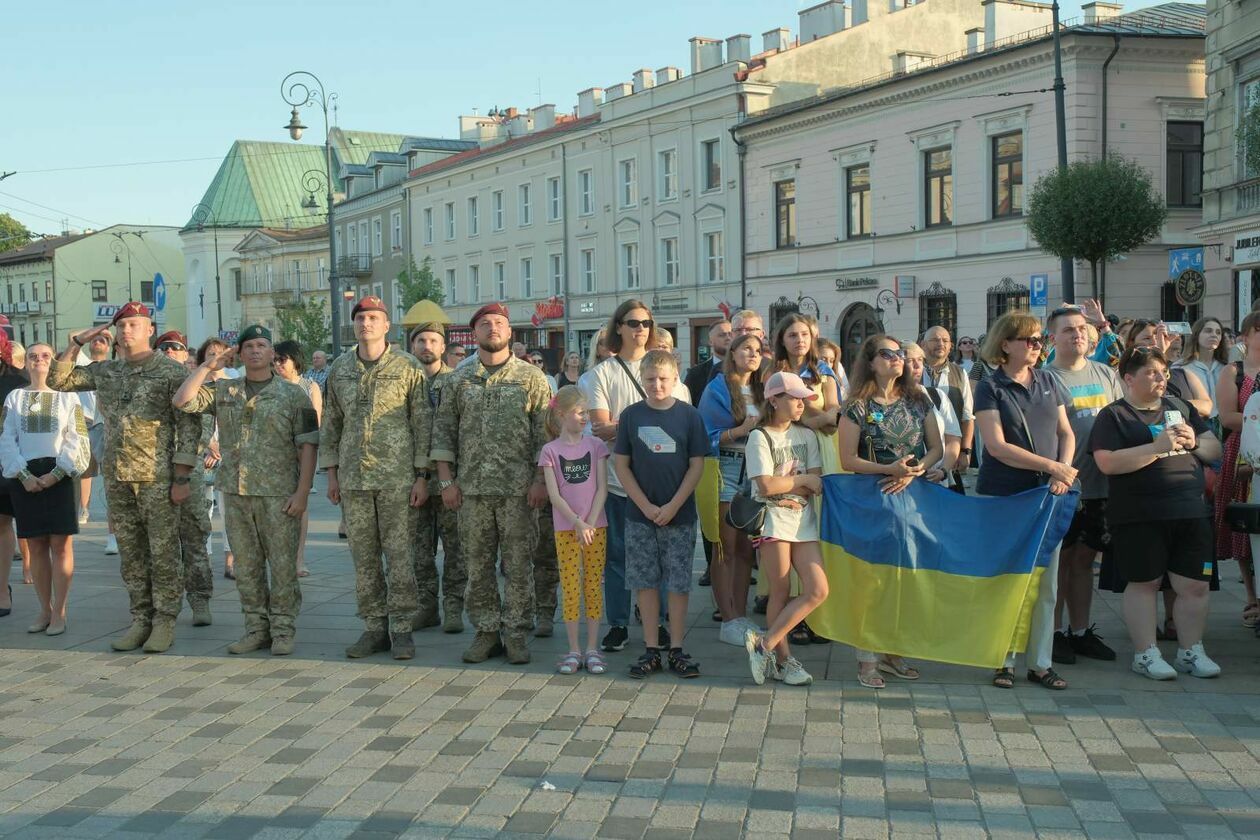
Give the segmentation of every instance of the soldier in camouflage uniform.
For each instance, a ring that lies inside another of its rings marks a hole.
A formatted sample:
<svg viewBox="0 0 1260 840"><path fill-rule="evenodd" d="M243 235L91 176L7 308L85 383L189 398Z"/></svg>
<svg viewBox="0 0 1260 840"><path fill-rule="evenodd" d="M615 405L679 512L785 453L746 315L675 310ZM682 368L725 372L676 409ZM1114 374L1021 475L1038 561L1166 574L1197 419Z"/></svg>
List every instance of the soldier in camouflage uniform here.
<svg viewBox="0 0 1260 840"><path fill-rule="evenodd" d="M106 419L105 457L102 463L106 496L119 547L122 576L129 595L132 625L125 635L111 643L114 650L127 651L143 646L147 653L165 652L172 642L183 591L183 575L178 534L179 506L188 502L200 428L197 418L176 411L170 401L188 372L184 367L149 348L153 327L147 307L133 301L119 308L112 321L119 358L75 368L75 360L83 345L110 328L103 326L75 334L50 371L47 384L56 391L97 391L99 411Z"/></svg>
<svg viewBox="0 0 1260 840"><path fill-rule="evenodd" d="M538 530L533 509L542 508L548 496L536 459L546 439L545 415L552 394L544 374L534 366L513 356L508 348L511 332L507 309L497 302L480 308L470 323L479 344L478 355L455 371L446 382L434 424L430 458L437 466L444 505L458 511L461 547L468 570L468 612L478 634L463 656L465 662L480 662L505 650L509 664L522 664L531 660L525 638L533 624L532 558ZM496 557L501 551L505 575L505 595L501 603L496 571ZM458 464L459 477L456 483L452 466Z"/></svg>
<svg viewBox="0 0 1260 840"><path fill-rule="evenodd" d="M445 508L438 492L436 472L430 463L425 472L429 479L429 498L419 511L415 551L415 566L419 598L419 608L415 628L421 629L439 624L438 609L439 579L435 560L439 534L441 539L443 555L441 582L443 631L449 633L462 633L467 573L460 551L456 511ZM431 435L432 419L441 400L441 391L453 370L442 361L445 348L444 328L439 323L423 323L412 329L408 340L412 354L420 363L424 373L423 388L423 403L427 418L423 426L425 439L421 452L427 457Z"/></svg>
<svg viewBox="0 0 1260 840"><path fill-rule="evenodd" d="M535 589L535 636L542 638L553 636L554 621L557 605L557 592L559 584L559 573L555 539L552 506L548 503L535 512L535 526L538 532L536 547L533 556L533 570Z"/></svg>
<svg viewBox="0 0 1260 840"><path fill-rule="evenodd" d="M422 450L427 437L421 370L415 358L392 349L386 340L390 326L385 304L375 295L360 299L352 311L357 344L355 352L341 354L330 366L320 443L320 465L327 468L329 501L344 505L345 522L355 567L358 611L365 624L365 633L345 652L350 659L392 649L395 660L413 658L412 626L418 606L412 542L416 533L417 509L427 499L428 482L421 474L429 462Z"/></svg>
<svg viewBox="0 0 1260 840"><path fill-rule="evenodd" d="M213 434L213 419L207 416L202 418L198 450L199 464L191 473L190 498L180 509L179 530L184 577L185 595L193 614L192 626L208 626L213 622L209 603L213 593L213 575L211 570L207 543L211 532L209 500L205 491L204 471L201 466L205 451ZM156 338L155 347L157 351L187 368L189 353L185 337L177 331L171 329Z"/></svg>
<svg viewBox="0 0 1260 840"><path fill-rule="evenodd" d="M297 551L301 522L313 480L319 436L316 413L303 389L272 375L273 353L270 331L256 324L241 331L237 344L245 367L245 378L206 380L229 363L233 351L212 349L176 393L173 403L184 412L212 414L218 419L221 458L216 481L223 494L226 529L236 554L235 574L245 620L245 636L227 648L235 655L270 647L273 656L293 653L296 621L302 598L297 575Z"/></svg>

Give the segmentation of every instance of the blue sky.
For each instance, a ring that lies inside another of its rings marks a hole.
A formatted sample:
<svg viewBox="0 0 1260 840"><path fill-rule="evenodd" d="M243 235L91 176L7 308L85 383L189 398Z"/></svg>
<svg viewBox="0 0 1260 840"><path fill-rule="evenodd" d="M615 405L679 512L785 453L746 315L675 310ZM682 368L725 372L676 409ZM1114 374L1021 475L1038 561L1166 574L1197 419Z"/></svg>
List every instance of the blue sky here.
<svg viewBox="0 0 1260 840"><path fill-rule="evenodd" d="M818 0L683 0L661 7L570 0L450 2L387 0L314 1L251 0L103 3L98 0L65 0L56 4L13 4L5 13L0 67L8 81L0 130L0 172L18 171L0 183L0 206L39 233L59 233L63 217L76 229L117 223L183 225L234 139L284 140L288 111L278 92L281 78L292 69L312 70L339 96L339 124L346 128L454 137L459 114L510 106L529 107L542 101L570 111L580 89L628 80L637 67L689 66L688 38L749 33L757 50L762 32L783 25L798 33L797 12ZM1064 4L1064 19L1079 15L1079 3ZM1128 11L1151 3L1139 0L1125 4ZM307 113L304 120L314 128L317 114ZM306 141L322 139L322 125ZM667 17L645 14L666 7Z"/></svg>

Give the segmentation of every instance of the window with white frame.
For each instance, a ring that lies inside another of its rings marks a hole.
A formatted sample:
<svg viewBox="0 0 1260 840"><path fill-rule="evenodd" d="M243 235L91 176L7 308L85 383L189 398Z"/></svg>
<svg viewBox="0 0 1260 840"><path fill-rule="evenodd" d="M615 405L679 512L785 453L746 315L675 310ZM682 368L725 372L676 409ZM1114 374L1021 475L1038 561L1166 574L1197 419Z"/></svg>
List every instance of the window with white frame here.
<svg viewBox="0 0 1260 840"><path fill-rule="evenodd" d="M273 284L273 267L271 263L266 264L266 291L271 293L274 289Z"/></svg>
<svg viewBox="0 0 1260 840"><path fill-rule="evenodd" d="M563 254L553 254L549 256L550 293L555 296L559 296L563 294Z"/></svg>
<svg viewBox="0 0 1260 840"><path fill-rule="evenodd" d="M468 237L477 236L479 233L479 209L477 196L472 196L467 199L467 223Z"/></svg>
<svg viewBox="0 0 1260 840"><path fill-rule="evenodd" d="M502 190L496 190L491 194L492 202L492 230L501 232L504 228L504 194Z"/></svg>
<svg viewBox="0 0 1260 840"><path fill-rule="evenodd" d="M658 191L659 201L674 200L677 196L677 149L667 149L658 152Z"/></svg>
<svg viewBox="0 0 1260 840"><path fill-rule="evenodd" d="M547 178L547 187L548 221L552 222L561 220L562 216L562 200L561 181L559 177Z"/></svg>
<svg viewBox="0 0 1260 840"><path fill-rule="evenodd" d="M302 264L301 260L295 259L290 260L290 269L287 288L297 290L301 290L302 268Z"/></svg>
<svg viewBox="0 0 1260 840"><path fill-rule="evenodd" d="M592 169L584 169L577 172L579 195L579 214L584 216L594 214L594 175Z"/></svg>
<svg viewBox="0 0 1260 840"><path fill-rule="evenodd" d="M520 259L520 280L522 296L527 299L532 298L536 292L533 287L532 272L532 258L525 257Z"/></svg>
<svg viewBox="0 0 1260 840"><path fill-rule="evenodd" d="M679 254L677 237L664 237L660 241L661 278L664 286L672 286L678 284L679 274Z"/></svg>
<svg viewBox="0 0 1260 840"><path fill-rule="evenodd" d="M434 240L434 221L432 208L425 208L422 215L423 221L423 238L424 244L429 245L433 244Z"/></svg>
<svg viewBox="0 0 1260 840"><path fill-rule="evenodd" d="M468 269L469 285L470 302L475 303L481 301L481 289L479 265L470 265Z"/></svg>
<svg viewBox="0 0 1260 840"><path fill-rule="evenodd" d="M720 283L725 281L723 233L719 231L704 234L705 260L705 283Z"/></svg>
<svg viewBox="0 0 1260 840"><path fill-rule="evenodd" d="M402 215L401 211L393 211L391 214L391 251L396 252L402 250Z"/></svg>
<svg viewBox="0 0 1260 840"><path fill-rule="evenodd" d="M456 229L455 206L454 202L447 202L444 206L445 236L446 240L451 240L455 239L456 233Z"/></svg>
<svg viewBox="0 0 1260 840"><path fill-rule="evenodd" d="M457 286L457 269L448 267L445 271L445 292L446 302L452 305L458 303Z"/></svg>
<svg viewBox="0 0 1260 840"><path fill-rule="evenodd" d="M870 163L845 168L845 186L847 202L847 238L852 239L871 236L871 202Z"/></svg>
<svg viewBox="0 0 1260 840"><path fill-rule="evenodd" d="M637 185L637 161L633 158L623 160L618 163L618 205L623 209L635 206L638 200Z"/></svg>
<svg viewBox="0 0 1260 840"><path fill-rule="evenodd" d="M701 169L700 174L702 191L716 190L720 188L722 175L720 138L701 142Z"/></svg>
<svg viewBox="0 0 1260 840"><path fill-rule="evenodd" d="M527 183L519 185L518 190L518 199L519 225L524 226L532 224L532 196L531 185Z"/></svg>
<svg viewBox="0 0 1260 840"><path fill-rule="evenodd" d="M623 288L627 290L639 289L639 266L638 243L623 243L620 247L620 274Z"/></svg>
<svg viewBox="0 0 1260 840"><path fill-rule="evenodd" d="M597 279L596 272L596 253L594 248L580 250L580 269L582 277L583 289L584 293L591 293L595 292Z"/></svg>
<svg viewBox="0 0 1260 840"><path fill-rule="evenodd" d="M342 231L339 227L334 229L334 236L335 248L337 253L344 253L342 247Z"/></svg>
<svg viewBox="0 0 1260 840"><path fill-rule="evenodd" d="M1260 131L1260 119L1256 119L1260 108L1260 78L1253 78L1239 83L1237 88L1238 94L1235 124L1240 127L1235 145L1237 150L1237 181L1249 180L1260 176L1260 162L1254 154L1249 155L1246 150L1256 148L1260 141L1255 135Z"/></svg>
<svg viewBox="0 0 1260 840"><path fill-rule="evenodd" d="M369 224L366 219L359 222L358 227L358 232L360 247L360 251L363 255L367 255L370 249L369 230Z"/></svg>
<svg viewBox="0 0 1260 840"><path fill-rule="evenodd" d="M358 254L358 248L357 227L352 223L347 226L347 240L348 242L347 255L353 256Z"/></svg>
<svg viewBox="0 0 1260 840"><path fill-rule="evenodd" d="M383 242L382 217L377 217L372 220L372 256L377 257L382 256L383 252Z"/></svg>
<svg viewBox="0 0 1260 840"><path fill-rule="evenodd" d="M319 257L317 260L317 269L316 286L319 288L328 288L328 277L325 257Z"/></svg>
<svg viewBox="0 0 1260 840"><path fill-rule="evenodd" d="M494 278L496 299L501 301L506 299L506 263L502 261L498 261L493 264L493 272Z"/></svg>

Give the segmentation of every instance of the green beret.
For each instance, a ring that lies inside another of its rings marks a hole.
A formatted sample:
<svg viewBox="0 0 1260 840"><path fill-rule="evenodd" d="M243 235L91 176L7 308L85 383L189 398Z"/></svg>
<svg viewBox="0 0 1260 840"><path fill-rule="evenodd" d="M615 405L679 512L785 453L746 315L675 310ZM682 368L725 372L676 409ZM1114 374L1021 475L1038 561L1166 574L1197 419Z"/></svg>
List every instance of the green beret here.
<svg viewBox="0 0 1260 840"><path fill-rule="evenodd" d="M254 339L262 338L267 340L270 344L272 341L272 333L264 326L255 324L247 327L240 332L237 344L238 348L242 347L245 342Z"/></svg>

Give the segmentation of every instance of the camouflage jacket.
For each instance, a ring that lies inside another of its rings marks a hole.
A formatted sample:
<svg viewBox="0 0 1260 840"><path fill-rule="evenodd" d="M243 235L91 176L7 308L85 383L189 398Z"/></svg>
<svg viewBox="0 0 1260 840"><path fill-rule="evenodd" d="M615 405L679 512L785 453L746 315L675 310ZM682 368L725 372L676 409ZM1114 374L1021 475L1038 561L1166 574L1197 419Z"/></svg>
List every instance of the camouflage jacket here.
<svg viewBox="0 0 1260 840"><path fill-rule="evenodd" d="M433 422L442 398L442 391L455 370L442 363L437 374L431 377L422 370L423 414L418 421L418 439L421 445L419 453L425 462L425 468L433 470L435 465L428 458L431 447ZM435 472L432 480L437 481Z"/></svg>
<svg viewBox="0 0 1260 840"><path fill-rule="evenodd" d="M107 479L128 483L168 482L173 478L175 465L198 467L197 452L202 429L198 419L175 409L170 401L188 374L184 366L155 351L142 361L104 360L77 368L73 361L54 360L48 378L48 387L60 391L97 391L99 413L106 419L103 472Z"/></svg>
<svg viewBox="0 0 1260 840"><path fill-rule="evenodd" d="M220 459L215 478L216 488L224 492L248 496L290 496L297 488L300 470L298 451L303 444L318 445L319 437L316 415L307 394L301 387L275 377L253 397L249 398L245 378L223 379L202 385L189 403L181 407L182 412L212 414L218 419Z"/></svg>
<svg viewBox="0 0 1260 840"><path fill-rule="evenodd" d="M535 474L538 455L546 439L545 418L551 395L545 375L531 364L510 356L508 360L495 374L489 374L479 358L455 370L443 384L441 399L434 422L429 456L432 462L444 461L457 465L461 491L469 495L518 496L526 494Z"/></svg>
<svg viewBox="0 0 1260 840"><path fill-rule="evenodd" d="M376 490L409 487L414 483L416 471L425 467L423 429L426 410L422 369L413 357L388 347L375 364L366 366L355 351L344 353L333 362L327 379L323 420L320 437L320 466L337 468L340 488L352 490Z"/></svg>

